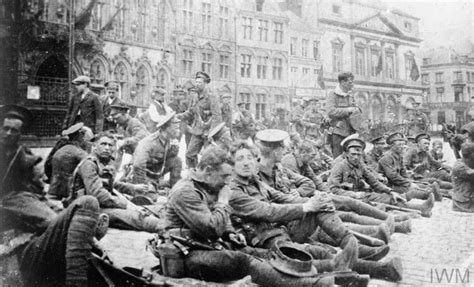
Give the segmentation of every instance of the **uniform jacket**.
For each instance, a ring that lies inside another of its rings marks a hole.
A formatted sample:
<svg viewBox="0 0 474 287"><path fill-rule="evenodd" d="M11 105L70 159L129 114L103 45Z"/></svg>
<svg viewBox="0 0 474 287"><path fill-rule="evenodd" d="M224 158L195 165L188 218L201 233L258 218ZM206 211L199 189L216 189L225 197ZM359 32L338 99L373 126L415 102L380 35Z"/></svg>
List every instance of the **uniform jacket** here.
<svg viewBox="0 0 474 287"><path fill-rule="evenodd" d="M53 156L51 161L52 167L52 173L50 181L49 193L61 197L67 197L68 195L69 186L71 183L73 173L76 167L81 161L87 157L87 152L85 151L76 144L71 143L64 146L57 150Z"/></svg>
<svg viewBox="0 0 474 287"><path fill-rule="evenodd" d="M258 174L260 178L263 182L271 187L284 193L296 195L300 195L304 197L310 197L315 194L315 187L314 183L310 179L290 170L290 169L284 167L278 163L272 169L268 170L260 164Z"/></svg>
<svg viewBox="0 0 474 287"><path fill-rule="evenodd" d="M375 172L378 170L378 162L383 155L384 154L383 151L376 151L374 148L367 153L364 153L364 161L369 168Z"/></svg>
<svg viewBox="0 0 474 287"><path fill-rule="evenodd" d="M417 174L422 176L432 171L436 171L438 169L444 166L439 162L434 159L429 152L422 151L417 147L413 147L406 152L404 156L404 163L407 170L413 170Z"/></svg>
<svg viewBox="0 0 474 287"><path fill-rule="evenodd" d="M402 156L397 154L391 150L389 150L381 158L378 163L378 168L379 172L383 174L387 178L389 186L396 187L410 187L411 183L407 176L405 165L404 165Z"/></svg>
<svg viewBox="0 0 474 287"><path fill-rule="evenodd" d="M221 107L221 113L223 122L225 122L226 126L230 128L232 127L232 124L233 110L230 104L222 104Z"/></svg>
<svg viewBox="0 0 474 287"><path fill-rule="evenodd" d="M200 92L192 101L187 111L179 115L180 119L187 121L192 118L193 122L192 127L190 132L195 135L203 135L208 134L209 130L221 123L222 119L219 101L216 96L211 93L208 89L204 89L204 91Z"/></svg>
<svg viewBox="0 0 474 287"><path fill-rule="evenodd" d="M332 133L345 137L355 132L351 125L349 121L349 117L351 113L349 109L351 107L356 107L355 101L353 97L350 93L344 93L338 85L334 90L329 93L327 100L327 106L328 116L330 119L331 129Z"/></svg>
<svg viewBox="0 0 474 287"><path fill-rule="evenodd" d="M312 180L315 185L317 190L327 192L329 187L325 184L319 176L316 175L312 168L309 164L303 164L300 160L297 155L293 153L289 153L283 157L281 163L283 167L290 169L290 170L306 177Z"/></svg>
<svg viewBox="0 0 474 287"><path fill-rule="evenodd" d="M453 167L452 178L453 186L453 190L452 199L459 202L466 202L474 200L474 169L470 167L465 163L463 159L458 159Z"/></svg>
<svg viewBox="0 0 474 287"><path fill-rule="evenodd" d="M321 126L324 120L324 116L319 112L316 110L312 108L311 108L305 112L303 116L302 122L306 129L306 135L310 135L314 137L320 137L321 135Z"/></svg>
<svg viewBox="0 0 474 287"><path fill-rule="evenodd" d="M207 239L216 240L222 236L225 232L233 231L230 218L232 208L227 204L217 202L217 194L211 193L204 183L192 172L188 176L182 179L175 184L169 193L165 219L165 229L190 229L195 239Z"/></svg>
<svg viewBox="0 0 474 287"><path fill-rule="evenodd" d="M365 164L353 165L346 159L345 155L342 155L343 158L334 163L328 180L329 189L333 192L339 189L343 189L341 184L348 183L353 185L353 191L363 191L364 182L370 185L373 191L380 193L390 193L391 189L383 184L379 181L377 179L371 171L369 171Z"/></svg>
<svg viewBox="0 0 474 287"><path fill-rule="evenodd" d="M128 149L132 154L138 144L138 142L144 138L149 134L145 126L141 121L136 118L132 118L130 117L126 124L124 128L124 142L123 147L127 149Z"/></svg>
<svg viewBox="0 0 474 287"><path fill-rule="evenodd" d="M242 230L246 237L248 244L256 247L260 243L264 243L266 239L283 232L282 230L278 228L278 224L284 224L290 221L300 219L304 216L302 205L307 199L301 197L296 195L286 194L280 191L276 190L265 184L256 177L246 179L235 176L230 186L233 191L230 202L233 212L231 217L234 227Z"/></svg>
<svg viewBox="0 0 474 287"><path fill-rule="evenodd" d="M147 136L140 141L137 146L133 155L133 183L147 183L156 179L147 175L147 170L148 170L154 173L161 173L164 169L165 161L177 156L179 147L175 145L171 145L170 140L165 138L159 133L155 133Z"/></svg>
<svg viewBox="0 0 474 287"><path fill-rule="evenodd" d="M85 126L91 128L94 133L98 133L102 131L103 127L104 117L101 103L97 94L93 93L92 91L88 91L82 100L82 93L75 94L69 102L67 113L63 125L63 130L73 125L78 122L83 122Z"/></svg>

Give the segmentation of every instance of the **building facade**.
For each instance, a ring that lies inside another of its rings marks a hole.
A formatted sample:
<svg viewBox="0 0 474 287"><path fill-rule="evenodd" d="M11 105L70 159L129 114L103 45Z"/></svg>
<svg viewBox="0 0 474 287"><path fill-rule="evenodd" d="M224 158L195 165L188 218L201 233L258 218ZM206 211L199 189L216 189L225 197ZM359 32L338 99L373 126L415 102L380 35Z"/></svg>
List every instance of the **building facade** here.
<svg viewBox="0 0 474 287"><path fill-rule="evenodd" d="M432 126L433 130L439 131L444 123L455 122L458 128L467 122L471 121L474 117L474 54L459 54L452 50L443 48L427 51L422 55L424 56L421 68L421 80L426 92L426 106L429 107Z"/></svg>
<svg viewBox="0 0 474 287"><path fill-rule="evenodd" d="M317 19L319 29L324 32L321 38L320 45L325 84L328 92L337 85L337 75L344 71L351 71L355 76L355 82L354 93L356 100L368 119L385 121L389 117L395 117L399 123L405 118L413 102L422 100L422 89L419 78L418 64L420 60L418 53L420 43L417 18L397 10L391 10L377 1L342 0L330 1L288 0L289 6L300 9L303 19Z"/></svg>

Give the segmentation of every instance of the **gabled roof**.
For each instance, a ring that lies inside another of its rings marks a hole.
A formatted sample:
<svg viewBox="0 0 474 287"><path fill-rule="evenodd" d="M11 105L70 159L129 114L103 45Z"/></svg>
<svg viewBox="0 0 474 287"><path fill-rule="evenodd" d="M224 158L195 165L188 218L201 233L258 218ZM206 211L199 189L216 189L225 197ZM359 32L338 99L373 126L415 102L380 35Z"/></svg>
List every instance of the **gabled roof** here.
<svg viewBox="0 0 474 287"><path fill-rule="evenodd" d="M394 24L385 16L381 13L383 12L379 12L375 14L359 21L353 24L353 28L355 29L360 28L366 30L375 30L381 32L389 32L401 35L402 34L403 34L399 28ZM385 31L381 30L382 27L384 27Z"/></svg>

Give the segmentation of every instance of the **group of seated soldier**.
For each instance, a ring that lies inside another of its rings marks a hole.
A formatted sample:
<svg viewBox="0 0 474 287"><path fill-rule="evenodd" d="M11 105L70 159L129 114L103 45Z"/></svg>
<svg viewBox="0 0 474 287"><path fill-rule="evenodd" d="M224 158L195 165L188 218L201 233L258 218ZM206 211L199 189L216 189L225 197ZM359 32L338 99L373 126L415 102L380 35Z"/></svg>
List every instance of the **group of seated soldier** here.
<svg viewBox="0 0 474 287"><path fill-rule="evenodd" d="M88 285L88 259L92 249L106 233L108 227L151 232L168 239L170 235L189 239L214 248L200 248L193 245L188 255L182 255L184 276L209 281L227 282L250 275L253 282L265 286L311 285L328 286L339 283L338 271L351 271L365 276L352 278L362 284L369 277L399 282L403 275L401 257L382 260L390 251L390 238L393 233L411 233L411 219L421 216L430 217L435 202L452 196L454 211L474 212L474 134L469 134L462 146L462 156L452 168L433 158L429 151L430 136L422 133L416 137L416 144L406 150L407 140L401 132L371 140L375 150L365 153L366 141L356 134L348 136L341 144L344 153L330 162L323 146L308 140L299 141L289 149L285 144L290 135L282 130L261 130L253 140L231 142L223 125L209 133L209 145L202 151L197 166L182 173L182 163L178 155L179 146L173 141L179 138L180 120L174 113L167 114L151 134L126 114L126 107L112 107L112 117L124 128L118 141L117 133L103 132L91 137L89 130L79 123L63 131L63 138L52 151L45 165L50 185L49 194L45 193L42 180L41 159L19 143L21 132L31 120L31 112L19 106L3 106L2 114L0 165L2 174L1 199L2 225L37 233L24 249L20 261L20 271L27 286L43 286ZM286 247L311 257L311 270L307 272L282 267L275 257ZM131 162L126 175L117 177L123 153L131 154ZM62 207L52 203L53 199L62 200Z"/></svg>

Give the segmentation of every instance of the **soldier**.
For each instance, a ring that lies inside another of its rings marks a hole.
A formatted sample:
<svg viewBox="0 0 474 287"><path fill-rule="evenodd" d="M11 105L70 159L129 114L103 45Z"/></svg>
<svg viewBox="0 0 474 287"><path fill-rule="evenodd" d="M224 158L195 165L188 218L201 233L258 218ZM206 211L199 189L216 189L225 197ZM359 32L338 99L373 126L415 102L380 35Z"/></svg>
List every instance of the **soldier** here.
<svg viewBox="0 0 474 287"><path fill-rule="evenodd" d="M339 83L333 91L328 95L327 106L328 116L330 120L330 127L329 132L331 133L330 140L333 158L335 158L343 152L340 144L344 138L356 132L350 123L349 118L351 115L360 111L356 104L352 93L354 77L352 73L348 72L338 74L338 81Z"/></svg>
<svg viewBox="0 0 474 287"><path fill-rule="evenodd" d="M14 105L7 105L0 108L0 116L2 120L2 129L0 129L0 197L2 226L22 227L34 232L43 232L52 220L56 217L56 213L50 208L50 205L44 197L43 184L42 180L43 173L39 164L42 158L34 155L30 149L19 144L19 141L23 130L28 127L32 120L32 115L30 111L23 107Z"/></svg>
<svg viewBox="0 0 474 287"><path fill-rule="evenodd" d="M237 103L238 110L234 112L232 120L232 131L234 138L239 139L243 139L245 140L252 136L254 133L253 127L255 126L254 121L253 115L246 109L246 103L242 101Z"/></svg>
<svg viewBox="0 0 474 287"><path fill-rule="evenodd" d="M156 191L165 187L172 187L181 177L182 164L181 160L178 156L179 148L179 144L175 142L179 135L179 121L174 112L164 117L161 123L157 125L158 132L149 135L140 141L137 146L133 155L132 172L132 182L136 184L142 184L151 185ZM162 182L166 173L170 173L169 183Z"/></svg>
<svg viewBox="0 0 474 287"><path fill-rule="evenodd" d="M431 150L430 151L430 155L437 161L441 163L445 162L444 158L443 147L443 142L439 140L434 140L436 141L433 141Z"/></svg>
<svg viewBox="0 0 474 287"><path fill-rule="evenodd" d="M184 90L180 87L179 87L174 91L174 95L173 100L169 105L172 110L177 114L183 113L183 112L187 111L189 103L190 102L186 99L186 95ZM190 139L190 135L188 131L187 132L187 127L188 123L185 121L181 121L180 126L180 136L178 140L180 141L182 136L184 135L185 137L185 141L186 145L188 144Z"/></svg>
<svg viewBox="0 0 474 287"><path fill-rule="evenodd" d="M125 152L132 155L139 141L144 138L149 134L145 126L141 121L136 118L132 118L128 113L130 107L121 103L120 105L112 105L111 108L110 117L114 122L117 125L122 128L123 132L123 139L118 147L119 154Z"/></svg>
<svg viewBox="0 0 474 287"><path fill-rule="evenodd" d="M112 130L116 130L116 124L110 116L111 110L111 106L114 105L122 105L124 104L122 100L118 97L119 93L119 83L118 83L114 81L110 81L105 84L106 92L107 93L106 97L103 101L104 125L103 131Z"/></svg>
<svg viewBox="0 0 474 287"><path fill-rule="evenodd" d="M413 114L410 120L409 126L409 130L408 135L416 136L417 135L421 133L427 133L429 129L429 121L428 117L425 113L421 111L419 102L414 102L413 105Z"/></svg>
<svg viewBox="0 0 474 287"><path fill-rule="evenodd" d="M139 120L144 123L149 133L153 133L157 131L156 125L161 122L164 117L174 111L165 103L165 99L166 91L163 87L156 87L152 92L151 96L152 102L147 110L138 116Z"/></svg>
<svg viewBox="0 0 474 287"><path fill-rule="evenodd" d="M236 143L231 150L235 162L234 167L235 174L231 186L233 193L230 204L233 210L232 220L235 228L242 228L244 234L249 245L256 247L270 248L278 240L288 241L296 237L301 238L302 233L312 233L315 226L311 218L318 217L318 213L326 213L326 219L331 218L331 212L324 212L324 206L332 206L330 198L320 195L309 199L284 193L270 187L259 180L254 171L257 166L256 151L243 141ZM401 260L397 258L386 263L380 263L371 261L357 260L357 244L353 236L348 236L347 241L342 243L343 251L336 256L327 253L327 249L319 245L305 244L301 246L313 255L315 259L324 259L312 261L319 272L325 272L337 270L343 270L352 266L352 270L368 274L375 278L381 278L394 281L401 280ZM321 227L334 237L338 239L343 228L337 224L337 220L329 226L327 220L319 220ZM312 209L316 206L320 206L316 210Z"/></svg>
<svg viewBox="0 0 474 287"><path fill-rule="evenodd" d="M51 157L51 168L50 185L48 193L57 199L61 199L69 196L69 184L72 179L72 174L79 163L80 162L87 157L86 146L85 130L83 128L83 123L77 123L61 133L63 136L68 137L67 141L63 143L61 147L57 149Z"/></svg>
<svg viewBox="0 0 474 287"><path fill-rule="evenodd" d="M272 127L275 129L277 129L285 131L289 131L290 126L288 125L290 124L288 120L287 121L288 112L285 107L277 107L276 110L276 114L273 120Z"/></svg>
<svg viewBox="0 0 474 287"><path fill-rule="evenodd" d="M90 78L86 76L79 76L71 82L76 88L78 92L69 101L67 113L63 123L63 130L79 122L83 122L85 126L91 128L94 133L98 133L102 131L104 119L102 105L97 94L94 93L89 89L90 85Z"/></svg>
<svg viewBox="0 0 474 287"><path fill-rule="evenodd" d="M453 168L453 182L454 186L452 196L453 211L467 212L474 213L474 143L470 142L471 143L464 143L461 149L462 155L462 159L458 159L455 164Z"/></svg>
<svg viewBox="0 0 474 287"><path fill-rule="evenodd" d="M211 144L218 146L224 150L229 150L233 141L231 136L230 129L226 126L225 122L222 122L214 128L213 129L209 131L208 140Z"/></svg>
<svg viewBox="0 0 474 287"><path fill-rule="evenodd" d="M324 121L324 116L319 110L319 105L318 107L319 100L316 98L311 98L309 101L309 105L306 110L303 116L303 124L305 127L305 134L308 139L317 140L322 136L322 132L321 127Z"/></svg>
<svg viewBox="0 0 474 287"><path fill-rule="evenodd" d="M246 241L243 235L235 231L231 224L230 218L232 210L230 203L233 193L228 184L232 175L231 161L226 152L212 145L204 151L196 169L176 184L170 192L168 204L166 211L166 228L170 234L189 238L193 240L214 246L222 246L218 249L198 250L194 249L184 258L185 276L207 280L218 281L226 281L238 279L251 274L252 281L260 285L283 286L293 285L298 286L305 284L319 286L322 280L313 273L309 277L289 276L283 273L276 271L262 255L269 252L263 249L258 249L246 246ZM326 284L330 284L334 279L330 275L328 283L324 280Z"/></svg>
<svg viewBox="0 0 474 287"><path fill-rule="evenodd" d="M397 132L388 136L386 142L390 145L390 149L385 153L379 161L378 168L379 172L383 174L388 179L388 185L396 192L405 196L406 200L409 201L413 198L424 199L428 199L423 205L426 207L432 207L434 198L433 193L435 193L437 199L442 198L436 185L431 185L431 192L428 187L420 186L409 180L405 166L403 162L403 155L407 141L403 134L399 132ZM427 217L431 216L430 208L422 208L422 215ZM415 206L409 205L411 207L409 208L420 209Z"/></svg>
<svg viewBox="0 0 474 287"><path fill-rule="evenodd" d="M232 121L233 111L230 100L231 102L232 96L228 93L224 93L221 97L221 109L222 119L225 123L226 127L231 128L232 126Z"/></svg>
<svg viewBox="0 0 474 287"><path fill-rule="evenodd" d="M161 220L151 215L145 213L129 202L121 193L125 193L133 195L138 194L144 194L147 190L149 186L140 184L136 185L119 181L115 181L115 169L113 166L113 155L116 144L113 134L106 132L96 136L93 152L85 159L79 163L73 174L72 190L72 194L64 203L67 205L77 198L87 195L95 197L98 201L102 212L108 215L110 219L110 226L116 228L141 231L156 232L162 230L163 224Z"/></svg>
<svg viewBox="0 0 474 287"><path fill-rule="evenodd" d="M214 95L211 92L207 87L211 80L208 74L204 72L197 72L195 78L197 93L197 97L189 107L188 111L185 112L178 115L178 119L187 121L193 118L192 135L186 153L186 164L188 168L194 168L197 164L197 157L203 146L207 137L209 130L214 127L222 121L219 104L219 99Z"/></svg>
<svg viewBox="0 0 474 287"><path fill-rule="evenodd" d="M299 135L302 139L304 139L306 135L305 131L305 127L303 124L303 116L305 113L305 107L308 106L308 99L303 99L301 104L297 104L292 110L291 113L291 117L290 121L294 129ZM271 127L266 127L269 128Z"/></svg>
<svg viewBox="0 0 474 287"><path fill-rule="evenodd" d="M384 135L379 135L372 136L371 142L373 146L371 150L367 153L365 155L364 161L369 168L369 169L373 171L377 171L378 167L378 162L383 155L386 150L386 145L387 147L386 141Z"/></svg>

